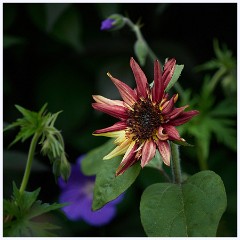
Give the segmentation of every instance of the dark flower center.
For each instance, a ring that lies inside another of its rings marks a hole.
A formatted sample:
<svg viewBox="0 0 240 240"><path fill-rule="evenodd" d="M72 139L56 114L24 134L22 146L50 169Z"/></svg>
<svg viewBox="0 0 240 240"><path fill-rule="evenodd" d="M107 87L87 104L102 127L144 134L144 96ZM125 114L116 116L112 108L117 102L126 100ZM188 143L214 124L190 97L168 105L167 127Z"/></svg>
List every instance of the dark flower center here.
<svg viewBox="0 0 240 240"><path fill-rule="evenodd" d="M130 129L130 132L134 134L133 140L144 140L148 139L153 136L154 132L160 127L162 118L160 109L159 109L158 105L153 105L151 101L152 100L147 99L147 100L137 102L133 107L133 111L129 110L127 124Z"/></svg>

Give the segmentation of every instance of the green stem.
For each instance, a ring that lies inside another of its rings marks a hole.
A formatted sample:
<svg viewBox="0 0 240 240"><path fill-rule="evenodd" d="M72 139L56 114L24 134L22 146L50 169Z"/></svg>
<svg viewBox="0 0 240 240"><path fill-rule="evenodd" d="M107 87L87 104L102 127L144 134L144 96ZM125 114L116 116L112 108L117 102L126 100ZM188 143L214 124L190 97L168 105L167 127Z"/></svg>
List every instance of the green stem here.
<svg viewBox="0 0 240 240"><path fill-rule="evenodd" d="M146 47L147 47L149 56L152 60L154 62L157 58L161 65L163 65L154 52L150 47L145 39L142 34L138 25L133 23L130 19L125 17L124 20L127 25L134 31L137 39L143 41ZM175 88L178 93L179 91L180 96L185 100L184 95L185 97L184 91L180 84L177 81L174 85L174 89Z"/></svg>
<svg viewBox="0 0 240 240"><path fill-rule="evenodd" d="M32 163L35 151L36 145L41 134L38 133L40 132L36 132L33 137L31 142L28 155L27 164L26 166L24 175L22 181L21 186L19 191L21 195L24 192L28 182L29 177L31 170Z"/></svg>
<svg viewBox="0 0 240 240"><path fill-rule="evenodd" d="M181 170L180 162L179 151L178 145L175 144L171 142L172 161L171 164L172 169L173 181L174 183L181 184L182 181Z"/></svg>
<svg viewBox="0 0 240 240"><path fill-rule="evenodd" d="M158 59L154 52L152 50L147 43L147 42L144 38L140 30L140 28L137 24L135 25L130 19L126 18L124 18L125 23L135 32L137 39L143 41L146 46L148 50L148 53L151 59L154 61L157 59Z"/></svg>
<svg viewBox="0 0 240 240"><path fill-rule="evenodd" d="M220 68L214 75L211 80L209 84L209 88L212 92L213 91L217 83L226 72L226 70L224 68Z"/></svg>

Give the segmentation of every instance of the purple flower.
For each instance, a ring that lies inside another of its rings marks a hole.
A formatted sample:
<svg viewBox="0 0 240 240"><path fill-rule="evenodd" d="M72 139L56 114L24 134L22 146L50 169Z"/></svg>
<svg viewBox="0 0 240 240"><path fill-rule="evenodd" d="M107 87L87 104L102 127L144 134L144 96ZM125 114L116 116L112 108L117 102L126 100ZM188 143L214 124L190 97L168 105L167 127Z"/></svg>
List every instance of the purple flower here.
<svg viewBox="0 0 240 240"><path fill-rule="evenodd" d="M67 183L63 181L60 177L58 183L61 189L61 193L59 197L59 203L68 203L70 204L62 208L63 211L68 218L73 221L83 220L91 225L98 226L104 225L109 223L113 219L116 214L116 206L114 206L123 200L123 194L114 200L105 205L104 207L97 211L92 211L91 209L93 198L93 190L95 181L95 177L91 176L85 176L81 171L81 167L80 163L84 156L81 156L77 159L76 164L72 164L72 171Z"/></svg>
<svg viewBox="0 0 240 240"><path fill-rule="evenodd" d="M107 20L106 18L103 22L102 20L101 26L101 30L109 30L113 27L113 23L115 20L107 18Z"/></svg>

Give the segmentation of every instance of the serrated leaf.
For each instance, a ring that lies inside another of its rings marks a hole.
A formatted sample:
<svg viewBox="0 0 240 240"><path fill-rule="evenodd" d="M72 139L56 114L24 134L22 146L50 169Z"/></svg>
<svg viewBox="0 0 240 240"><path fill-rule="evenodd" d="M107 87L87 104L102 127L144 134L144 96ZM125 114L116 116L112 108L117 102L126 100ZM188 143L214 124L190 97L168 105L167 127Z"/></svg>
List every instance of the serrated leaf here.
<svg viewBox="0 0 240 240"><path fill-rule="evenodd" d="M224 185L220 177L215 173L211 171L202 171L188 178L187 181L180 185L168 183L159 183L149 186L143 193L140 204L140 211L142 224L147 235L151 237L212 237L216 236L218 224L227 206L227 200Z"/></svg>
<svg viewBox="0 0 240 240"><path fill-rule="evenodd" d="M141 40L142 39L137 39L134 45L134 51L136 55L141 66L144 66L148 52L148 47L146 45L145 41Z"/></svg>
<svg viewBox="0 0 240 240"><path fill-rule="evenodd" d="M41 200L36 200L38 196L40 189L38 189L32 192L26 192L20 193L15 184L13 184L13 195L12 200L4 200L4 236L12 236L10 237L17 236L17 237L24 236L54 236L56 235L48 231L59 228L54 225L47 223L42 223L33 219L47 212L61 208L67 204L60 204L54 203L51 205L47 203L42 204Z"/></svg>
<svg viewBox="0 0 240 240"><path fill-rule="evenodd" d="M46 203L42 203L42 201L38 200L32 205L31 210L26 216L30 219L36 217L53 210L59 209L67 205L67 204L64 203L60 204L56 203L50 204Z"/></svg>
<svg viewBox="0 0 240 240"><path fill-rule="evenodd" d="M94 195L92 207L93 210L97 210L103 207L104 205L118 197L119 195L128 189L135 180L139 173L141 168L139 163L137 163L131 167L123 174L119 176L115 177L116 170L118 167L122 159L122 157L115 157L114 159L108 160L103 161L97 174L94 189Z"/></svg>
<svg viewBox="0 0 240 240"><path fill-rule="evenodd" d="M105 156L117 146L114 144L112 139L111 139L99 147L96 148L92 150L82 159L81 164L81 171L87 176L89 176L96 175L99 170L101 165L103 161L103 157Z"/></svg>
<svg viewBox="0 0 240 240"><path fill-rule="evenodd" d="M227 99L220 102L220 103L211 110L211 116L219 117L223 117L236 116L237 114L237 104L236 106L237 101L233 102L233 99Z"/></svg>
<svg viewBox="0 0 240 240"><path fill-rule="evenodd" d="M184 67L184 65L178 65L176 64L175 68L174 73L168 85L167 86L165 91L168 92L173 86L177 81L180 76L182 71Z"/></svg>

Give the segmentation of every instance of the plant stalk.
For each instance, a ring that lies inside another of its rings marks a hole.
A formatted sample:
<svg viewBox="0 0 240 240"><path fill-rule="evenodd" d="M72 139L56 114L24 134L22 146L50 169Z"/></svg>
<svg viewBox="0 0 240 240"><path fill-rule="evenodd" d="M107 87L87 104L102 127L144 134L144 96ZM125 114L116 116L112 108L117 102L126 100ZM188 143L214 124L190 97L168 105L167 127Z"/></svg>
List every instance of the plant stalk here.
<svg viewBox="0 0 240 240"><path fill-rule="evenodd" d="M171 148L172 156L171 161L172 159L171 164L172 170L173 182L179 184L181 184L182 180L181 168L180 163L179 150L178 145L171 142Z"/></svg>
<svg viewBox="0 0 240 240"><path fill-rule="evenodd" d="M27 163L24 174L21 185L20 189L19 191L21 195L25 190L28 182L28 181L31 170L32 163L34 156L36 145L41 134L38 132L36 132L33 137L30 146L28 156Z"/></svg>

